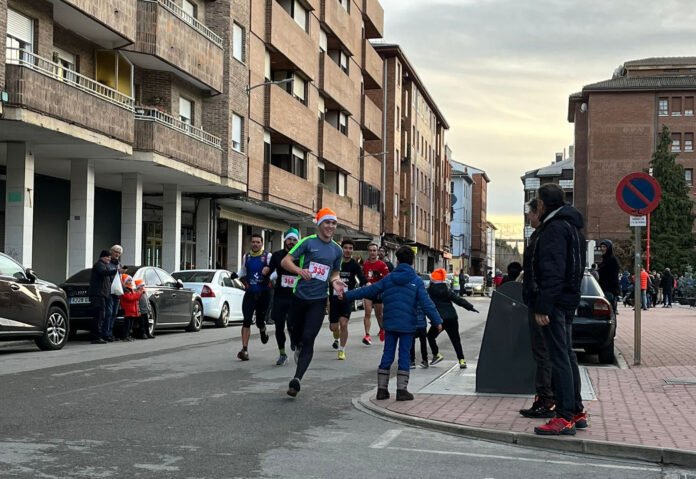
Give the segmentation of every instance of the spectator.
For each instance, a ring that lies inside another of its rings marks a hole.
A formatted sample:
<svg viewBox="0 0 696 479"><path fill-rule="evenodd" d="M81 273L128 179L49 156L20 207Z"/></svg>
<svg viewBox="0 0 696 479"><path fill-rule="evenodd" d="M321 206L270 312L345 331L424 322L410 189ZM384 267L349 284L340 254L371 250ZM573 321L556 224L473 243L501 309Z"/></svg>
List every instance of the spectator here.
<svg viewBox="0 0 696 479"><path fill-rule="evenodd" d="M597 270L599 284L614 310L617 314L617 298L619 291L619 266L618 261L613 251L613 243L609 240L604 240L600 242L600 248L602 252L602 261Z"/></svg>
<svg viewBox="0 0 696 479"><path fill-rule="evenodd" d="M641 290L641 296L642 302L641 306L643 310L647 310L649 306L648 301L648 296L647 294L648 290L649 276L644 267L642 267L641 270L640 284Z"/></svg>
<svg viewBox="0 0 696 479"><path fill-rule="evenodd" d="M105 317L111 290L111 285L114 275L108 265L112 259L109 251L102 250L99 259L92 267L90 282L88 293L93 313L93 319L91 339L92 344L104 344L108 341L104 340Z"/></svg>
<svg viewBox="0 0 696 479"><path fill-rule="evenodd" d="M672 295L674 282L674 278L671 273L670 268L665 268L661 280L661 285L663 292L663 308L672 308Z"/></svg>
<svg viewBox="0 0 696 479"><path fill-rule="evenodd" d="M509 273L502 278L501 285L507 282L511 282L516 281L518 277L522 271L522 265L518 262L515 261L510 263L507 267L507 273Z"/></svg>

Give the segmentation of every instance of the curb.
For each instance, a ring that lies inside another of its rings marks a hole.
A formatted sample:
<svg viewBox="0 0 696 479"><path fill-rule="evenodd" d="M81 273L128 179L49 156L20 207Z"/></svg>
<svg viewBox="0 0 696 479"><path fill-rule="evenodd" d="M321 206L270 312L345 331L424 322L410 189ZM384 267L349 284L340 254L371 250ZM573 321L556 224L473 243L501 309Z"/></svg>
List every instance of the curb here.
<svg viewBox="0 0 696 479"><path fill-rule="evenodd" d="M376 391L372 390L353 400L354 407L360 410L366 410L379 416L405 424L471 438L487 440L523 446L555 450L566 452L588 454L607 457L638 460L668 465L692 468L696 468L696 452L665 448L582 439L575 437L546 437L533 434L473 427L439 421L393 412L374 404L370 399Z"/></svg>

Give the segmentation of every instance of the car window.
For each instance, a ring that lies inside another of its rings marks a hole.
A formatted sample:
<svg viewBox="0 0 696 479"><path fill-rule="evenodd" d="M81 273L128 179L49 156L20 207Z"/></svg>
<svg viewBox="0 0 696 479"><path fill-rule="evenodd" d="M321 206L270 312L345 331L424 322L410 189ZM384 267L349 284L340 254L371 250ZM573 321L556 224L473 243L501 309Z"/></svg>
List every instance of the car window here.
<svg viewBox="0 0 696 479"><path fill-rule="evenodd" d="M472 283L483 283L483 277L479 276L473 276L469 278L469 282Z"/></svg>
<svg viewBox="0 0 696 479"><path fill-rule="evenodd" d="M198 271L193 270L189 271L181 271L173 273L171 276L176 279L179 279L183 282L187 282L208 283L212 282L215 274L215 272L207 271Z"/></svg>
<svg viewBox="0 0 696 479"><path fill-rule="evenodd" d="M160 286L164 284L152 267L145 270L143 277L146 285L151 286Z"/></svg>
<svg viewBox="0 0 696 479"><path fill-rule="evenodd" d="M225 272L220 272L219 276L218 277L218 284L222 286L227 286L226 282L225 284L225 279L229 279L229 277L227 273Z"/></svg>
<svg viewBox="0 0 696 479"><path fill-rule="evenodd" d="M581 296L603 296L603 293L597 281L589 274L584 274L581 284Z"/></svg>
<svg viewBox="0 0 696 479"><path fill-rule="evenodd" d="M68 283L88 283L91 278L91 268L85 269L75 274L68 278L65 282Z"/></svg>
<svg viewBox="0 0 696 479"><path fill-rule="evenodd" d="M9 257L0 254L0 276L12 277L19 280L26 279L26 276L24 272L24 268Z"/></svg>
<svg viewBox="0 0 696 479"><path fill-rule="evenodd" d="M161 269L157 268L155 269L157 274L162 280L166 286L171 287L175 287L177 284L177 280L168 273Z"/></svg>
<svg viewBox="0 0 696 479"><path fill-rule="evenodd" d="M244 290L245 290L245 287L243 283L238 279L233 279L235 280L231 280L231 286L237 289Z"/></svg>

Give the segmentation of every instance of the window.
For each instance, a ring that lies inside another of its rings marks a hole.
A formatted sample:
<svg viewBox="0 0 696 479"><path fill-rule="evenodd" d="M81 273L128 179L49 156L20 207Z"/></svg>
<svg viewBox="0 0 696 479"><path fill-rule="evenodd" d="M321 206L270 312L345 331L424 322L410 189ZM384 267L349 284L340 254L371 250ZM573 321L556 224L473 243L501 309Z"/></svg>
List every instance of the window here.
<svg viewBox="0 0 696 479"><path fill-rule="evenodd" d="M684 170L685 172L685 180L688 186L691 187L693 186L693 169L689 168Z"/></svg>
<svg viewBox="0 0 696 479"><path fill-rule="evenodd" d="M681 116L681 110L682 112L681 103L681 97L672 97L671 102L671 115L674 116Z"/></svg>
<svg viewBox="0 0 696 479"><path fill-rule="evenodd" d="M281 6L295 21L303 30L308 31L307 14L306 9L302 6L298 0L277 0Z"/></svg>
<svg viewBox="0 0 696 479"><path fill-rule="evenodd" d="M264 78L266 82L270 81L272 76L271 69L271 56L269 51L265 49L265 67Z"/></svg>
<svg viewBox="0 0 696 479"><path fill-rule="evenodd" d="M20 59L27 60L27 56L18 50L25 50L30 53L33 53L33 39L34 27L33 20L9 8L7 14L6 59L9 64L14 60L16 61Z"/></svg>
<svg viewBox="0 0 696 479"><path fill-rule="evenodd" d="M394 197L394 216L398 216L399 202L398 194L395 194Z"/></svg>
<svg viewBox="0 0 696 479"><path fill-rule="evenodd" d="M337 190L338 195L342 196L346 196L347 175L346 174L342 172L338 172L337 178L338 186Z"/></svg>
<svg viewBox="0 0 696 479"><path fill-rule="evenodd" d="M243 63L244 61L244 29L235 22L233 25L233 57Z"/></svg>
<svg viewBox="0 0 696 479"><path fill-rule="evenodd" d="M373 210L380 211L380 204L381 194L379 189L369 184L364 182L360 182L360 204Z"/></svg>
<svg viewBox="0 0 696 479"><path fill-rule="evenodd" d="M685 133L684 136L684 151L687 152L692 152L693 150L693 144L694 134L692 133Z"/></svg>
<svg viewBox="0 0 696 479"><path fill-rule="evenodd" d="M77 81L77 77L72 73L76 71L76 59L74 55L54 46L53 51L53 62L61 66L60 67L58 72L61 77L73 81Z"/></svg>
<svg viewBox="0 0 696 479"><path fill-rule="evenodd" d="M284 89L296 99L306 106L306 83L304 79L296 73L291 71L275 71L271 73L273 81L278 81L290 78L293 78L293 81L278 86Z"/></svg>
<svg viewBox="0 0 696 479"><path fill-rule="evenodd" d="M196 11L196 7L193 3L188 0L183 0L183 2L182 9L185 15L184 17L187 21L191 22L191 20L197 18Z"/></svg>
<svg viewBox="0 0 696 479"><path fill-rule="evenodd" d="M133 67L131 63L117 52L110 50L102 50L96 52L96 63L95 68L97 81L130 97L132 93L133 73Z"/></svg>
<svg viewBox="0 0 696 479"><path fill-rule="evenodd" d="M348 134L347 117L345 113L341 112L339 114L339 131L343 134L347 136Z"/></svg>
<svg viewBox="0 0 696 479"><path fill-rule="evenodd" d="M318 183L321 184L325 184L326 182L326 173L325 166L324 162L320 161L318 163Z"/></svg>
<svg viewBox="0 0 696 479"><path fill-rule="evenodd" d="M680 152L681 150L681 134L679 133L672 133L672 152Z"/></svg>
<svg viewBox="0 0 696 479"><path fill-rule="evenodd" d="M325 117L326 108L325 107L325 100L323 96L319 95L318 98L318 116L319 120L323 120Z"/></svg>
<svg viewBox="0 0 696 479"><path fill-rule="evenodd" d="M398 173L399 169L400 155L399 149L396 149L394 163L395 168L394 169L395 173Z"/></svg>
<svg viewBox="0 0 696 479"><path fill-rule="evenodd" d="M342 50L338 49L336 50L328 50L327 52L328 56L332 59L335 64L339 66L344 73L348 74L348 55Z"/></svg>
<svg viewBox="0 0 696 479"><path fill-rule="evenodd" d="M242 133L243 131L243 118L239 115L232 113L232 149L239 152L243 151Z"/></svg>
<svg viewBox="0 0 696 479"><path fill-rule="evenodd" d="M326 32L322 29L320 29L320 41L319 45L320 47L320 51L325 52L328 50L328 41Z"/></svg>
<svg viewBox="0 0 696 479"><path fill-rule="evenodd" d="M693 116L694 114L694 97L685 97L685 101L684 112L685 116Z"/></svg>
<svg viewBox="0 0 696 479"><path fill-rule="evenodd" d="M396 111L396 124L395 128L398 132L400 129L400 107L397 106Z"/></svg>
<svg viewBox="0 0 696 479"><path fill-rule="evenodd" d="M264 131L264 163L266 164L271 163L271 136L269 131L265 130Z"/></svg>
<svg viewBox="0 0 696 479"><path fill-rule="evenodd" d="M271 147L271 164L275 166L305 179L306 152L296 146L288 144L273 144Z"/></svg>
<svg viewBox="0 0 696 479"><path fill-rule="evenodd" d="M192 124L193 122L192 111L193 113L193 105L191 101L182 97L179 97L179 117L181 121L188 124Z"/></svg>
<svg viewBox="0 0 696 479"><path fill-rule="evenodd" d="M24 270L21 266L11 259L7 257L0 256L0 276L17 279L21 280L26 278Z"/></svg>
<svg viewBox="0 0 696 479"><path fill-rule="evenodd" d="M348 12L349 10L349 4L350 0L337 0L340 5Z"/></svg>
<svg viewBox="0 0 696 479"><path fill-rule="evenodd" d="M305 178L306 152L294 146L292 147L293 167L293 174Z"/></svg>
<svg viewBox="0 0 696 479"><path fill-rule="evenodd" d="M397 79L397 85L401 86L401 65L397 60L396 66L397 72L397 76L396 81Z"/></svg>

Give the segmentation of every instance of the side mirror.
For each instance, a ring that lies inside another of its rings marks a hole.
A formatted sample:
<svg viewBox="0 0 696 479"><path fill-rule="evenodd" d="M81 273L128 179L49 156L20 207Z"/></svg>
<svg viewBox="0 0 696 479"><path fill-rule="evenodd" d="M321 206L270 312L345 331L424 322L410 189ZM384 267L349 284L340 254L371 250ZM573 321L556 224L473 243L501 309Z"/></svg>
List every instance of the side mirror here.
<svg viewBox="0 0 696 479"><path fill-rule="evenodd" d="M176 282L176 286L179 290L180 289L184 287L183 281L181 279L177 279Z"/></svg>
<svg viewBox="0 0 696 479"><path fill-rule="evenodd" d="M25 271L25 274L28 280L32 283L36 282L37 278L36 274L34 272L31 268L27 268Z"/></svg>

